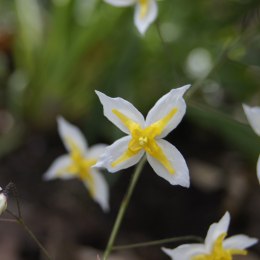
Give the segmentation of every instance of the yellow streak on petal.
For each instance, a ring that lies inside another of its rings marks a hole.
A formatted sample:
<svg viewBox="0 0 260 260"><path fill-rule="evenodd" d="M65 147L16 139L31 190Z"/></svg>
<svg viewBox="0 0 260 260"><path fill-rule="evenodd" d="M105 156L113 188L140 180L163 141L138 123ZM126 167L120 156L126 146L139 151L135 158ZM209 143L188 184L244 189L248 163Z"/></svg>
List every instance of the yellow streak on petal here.
<svg viewBox="0 0 260 260"><path fill-rule="evenodd" d="M115 167L121 163L126 161L132 157L133 156L137 154L138 153L135 153L131 151L128 148L117 160L111 163L111 166L114 167Z"/></svg>
<svg viewBox="0 0 260 260"><path fill-rule="evenodd" d="M140 18L143 19L144 19L145 15L146 16L148 12L148 0L139 0L140 8Z"/></svg>
<svg viewBox="0 0 260 260"><path fill-rule="evenodd" d="M140 125L119 111L115 109L111 110L120 120L124 125L130 131L132 138L128 145L127 150L115 161L111 163L111 166L114 167L126 161L137 154L143 149L153 157L159 161L168 171L170 174L174 174L175 172L170 162L166 156L163 151L156 142L155 138L162 133L165 128L177 112L178 110L177 108L173 108L168 114L161 119L157 121L151 125L143 129Z"/></svg>
<svg viewBox="0 0 260 260"><path fill-rule="evenodd" d="M227 249L223 248L223 241L227 234L225 233L223 233L217 238L213 247L212 252L211 252L208 254L204 254L198 255L193 257L192 260L232 260L232 256L235 255L246 255L247 253L247 251L246 250L234 249Z"/></svg>
<svg viewBox="0 0 260 260"><path fill-rule="evenodd" d="M170 121L174 116L177 112L178 110L177 108L173 108L168 114L161 119L157 121L148 127L150 129L155 129L154 133L152 134L155 136L157 136L161 134L165 128L169 123Z"/></svg>
<svg viewBox="0 0 260 260"><path fill-rule="evenodd" d="M166 156L161 147L157 144L155 140L152 140L149 148L144 150L148 151L146 152L149 154L160 162L167 170L170 174L174 174L175 172L174 167L173 169L172 165Z"/></svg>
<svg viewBox="0 0 260 260"><path fill-rule="evenodd" d="M112 111L120 120L130 132L135 131L133 130L137 128L140 127L139 124L138 124L119 111L115 109L112 110Z"/></svg>

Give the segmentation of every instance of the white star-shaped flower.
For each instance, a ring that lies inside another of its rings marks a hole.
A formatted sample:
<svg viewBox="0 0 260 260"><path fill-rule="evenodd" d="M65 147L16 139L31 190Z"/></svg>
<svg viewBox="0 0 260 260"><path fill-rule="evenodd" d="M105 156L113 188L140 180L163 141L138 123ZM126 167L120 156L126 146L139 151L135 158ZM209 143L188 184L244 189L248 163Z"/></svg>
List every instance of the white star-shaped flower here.
<svg viewBox="0 0 260 260"><path fill-rule="evenodd" d="M111 5L123 7L134 5L135 5L134 22L136 26L141 34L144 34L151 23L156 19L158 11L156 0L103 0Z"/></svg>
<svg viewBox="0 0 260 260"><path fill-rule="evenodd" d="M210 227L206 236L204 244L185 244L178 247L174 249L161 248L173 260L215 260L219 259L232 260L234 255L245 255L248 253L245 249L253 245L259 241L242 234L233 236L225 239L228 229L230 221L230 215L227 211L218 223L213 223Z"/></svg>
<svg viewBox="0 0 260 260"><path fill-rule="evenodd" d="M98 144L88 148L87 142L80 130L75 126L71 124L61 117L58 117L58 130L61 138L68 152L68 154L58 157L53 163L44 175L43 179L48 180L56 178L66 179L70 179L76 177L83 181L91 196L99 204L105 212L109 209L109 205L108 200L109 199L108 186L104 178L100 172L91 166L95 165L99 157L103 151L107 146L103 144Z"/></svg>
<svg viewBox="0 0 260 260"><path fill-rule="evenodd" d="M260 136L260 107L250 107L244 104L243 103L243 108L249 122L251 126L257 135ZM260 154L258 159L257 166L257 176L260 183Z"/></svg>
<svg viewBox="0 0 260 260"><path fill-rule="evenodd" d="M173 185L180 185L185 187L189 187L189 173L188 168L184 159L180 152L171 144L162 138L166 137L173 129L175 129L182 119L186 111L186 104L183 98L184 94L191 85L186 86L172 90L157 101L153 108L149 112L145 120L142 114L129 102L121 98L112 98L96 90L96 92L104 109L104 115L121 130L128 135L118 140L111 145L107 147L95 166L107 168L111 172L115 172L129 167L134 165L146 154L148 161L156 173L161 177L165 179Z"/></svg>

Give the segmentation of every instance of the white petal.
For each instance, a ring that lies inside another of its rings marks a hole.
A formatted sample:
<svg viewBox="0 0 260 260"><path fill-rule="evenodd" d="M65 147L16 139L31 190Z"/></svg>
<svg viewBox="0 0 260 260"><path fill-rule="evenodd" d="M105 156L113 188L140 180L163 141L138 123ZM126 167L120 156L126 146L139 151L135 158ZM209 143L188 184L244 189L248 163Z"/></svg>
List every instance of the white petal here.
<svg viewBox="0 0 260 260"><path fill-rule="evenodd" d="M174 249L172 249L162 248L163 251L174 260L188 260L192 259L192 257L200 254L204 254L207 253L203 244L184 244L186 245L182 245Z"/></svg>
<svg viewBox="0 0 260 260"><path fill-rule="evenodd" d="M139 153L114 167L111 166L111 163L115 162L123 153L127 150L129 141L131 140L131 136L127 136L118 140L111 145L107 147L95 166L92 167L102 167L106 168L109 172L114 172L130 167L134 165L140 160L144 153L144 151L140 151Z"/></svg>
<svg viewBox="0 0 260 260"><path fill-rule="evenodd" d="M94 195L93 199L100 205L103 210L103 211L107 212L109 209L109 191L107 183L105 179L99 171L97 170L93 168L92 167L91 172L90 172L94 179ZM86 181L84 181L84 183L88 190L88 182Z"/></svg>
<svg viewBox="0 0 260 260"><path fill-rule="evenodd" d="M96 145L89 147L89 148L85 156L88 159L98 159L104 152L107 146L106 144L96 144Z"/></svg>
<svg viewBox="0 0 260 260"><path fill-rule="evenodd" d="M256 133L256 134L260 136L260 107L250 107L244 104L243 105L244 111L251 126Z"/></svg>
<svg viewBox="0 0 260 260"><path fill-rule="evenodd" d="M112 111L113 109L117 110L129 118L137 123L142 127L144 127L144 118L142 114L129 102L121 98L112 98L98 91L95 91L99 98L101 103L102 103L104 110L104 115L113 123L124 132L128 134L130 134L129 130L128 129L121 121Z"/></svg>
<svg viewBox="0 0 260 260"><path fill-rule="evenodd" d="M43 176L44 181L45 180L49 180L57 178L66 179L70 179L76 177L72 174L67 172L64 172L64 168L65 170L72 162L69 156L68 155L65 155L61 156L56 159L55 160L50 167L45 173Z"/></svg>
<svg viewBox="0 0 260 260"><path fill-rule="evenodd" d="M136 3L136 0L103 0L109 4L116 6L128 6L132 5Z"/></svg>
<svg viewBox="0 0 260 260"><path fill-rule="evenodd" d="M140 1L137 2L135 10L134 19L135 24L141 34L144 34L151 23L156 19L158 11L156 0L147 0L147 9L143 15L143 13Z"/></svg>
<svg viewBox="0 0 260 260"><path fill-rule="evenodd" d="M185 161L183 157L179 151L171 144L168 141L161 139L157 140L156 141L159 146L160 146L164 153L167 158L171 164L176 173L173 174L168 172L167 170L158 160L151 156L147 153L147 157L148 161L152 167L156 174L163 178L169 182L173 185L180 185L185 187L189 187L190 183L189 178L189 171Z"/></svg>
<svg viewBox="0 0 260 260"><path fill-rule="evenodd" d="M260 154L257 162L257 176L260 183Z"/></svg>
<svg viewBox="0 0 260 260"><path fill-rule="evenodd" d="M233 236L224 240L223 245L225 249L238 249L243 250L257 243L258 241L259 240L255 238L251 238L245 235L235 235L237 236Z"/></svg>
<svg viewBox="0 0 260 260"><path fill-rule="evenodd" d="M71 149L71 146L70 142L74 142L72 143L77 146L83 154L86 152L87 148L87 142L84 136L80 130L75 126L71 124L62 117L60 115L57 119L58 123L58 130L61 137L66 148L70 153Z"/></svg>
<svg viewBox="0 0 260 260"><path fill-rule="evenodd" d="M152 109L149 112L146 119L146 126L148 126L158 121L167 115L171 111L175 108L178 109L176 113L169 122L167 126L164 129L162 133L158 138L162 138L164 137L175 128L179 124L183 117L186 111L186 104L184 99L183 98L184 93L190 88L190 85L187 85L180 88L174 89L173 89L168 93L159 99Z"/></svg>
<svg viewBox="0 0 260 260"><path fill-rule="evenodd" d="M210 226L205 240L205 244L208 250L210 251L215 242L218 237L224 233L227 233L230 221L230 216L229 212L226 212L224 216L222 217L218 223L214 223Z"/></svg>
<svg viewBox="0 0 260 260"><path fill-rule="evenodd" d="M2 191L0 194L0 216L7 208L7 197Z"/></svg>

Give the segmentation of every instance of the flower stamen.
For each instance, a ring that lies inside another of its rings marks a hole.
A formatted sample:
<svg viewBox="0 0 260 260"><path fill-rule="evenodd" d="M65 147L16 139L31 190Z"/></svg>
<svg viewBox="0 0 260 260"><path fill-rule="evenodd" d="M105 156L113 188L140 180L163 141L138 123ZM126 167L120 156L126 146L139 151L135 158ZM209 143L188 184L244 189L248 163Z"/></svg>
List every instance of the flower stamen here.
<svg viewBox="0 0 260 260"><path fill-rule="evenodd" d="M175 173L171 163L166 156L163 151L157 143L155 139L157 136L161 134L170 121L178 111L177 108L174 108L165 116L161 119L157 121L149 126L145 128L143 128L137 123L119 111L115 109L111 110L120 120L129 131L130 131L132 139L130 141L128 145L128 149L124 153L124 154L115 161L111 163L111 167L115 167L119 164L122 163L138 153L143 149L149 154L160 162L171 174Z"/></svg>

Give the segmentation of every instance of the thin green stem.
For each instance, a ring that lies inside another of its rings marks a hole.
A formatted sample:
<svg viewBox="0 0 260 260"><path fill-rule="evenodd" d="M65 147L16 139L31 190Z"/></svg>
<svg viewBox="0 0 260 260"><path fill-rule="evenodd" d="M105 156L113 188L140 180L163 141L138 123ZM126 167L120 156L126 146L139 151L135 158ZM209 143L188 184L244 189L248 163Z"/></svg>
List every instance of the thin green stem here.
<svg viewBox="0 0 260 260"><path fill-rule="evenodd" d="M35 242L45 255L47 258L47 259L51 260L53 259L49 254L45 248L40 242L31 230L25 223L21 217L18 223L22 225L25 230L29 235Z"/></svg>
<svg viewBox="0 0 260 260"><path fill-rule="evenodd" d="M28 234L35 242L45 255L47 259L52 260L54 259L49 255L49 254L45 248L40 242L31 230L25 223L22 217L16 216L14 213L7 209L6 212L10 214L14 219L15 222L16 220L16 223L20 224ZM9 221L11 222L10 219Z"/></svg>
<svg viewBox="0 0 260 260"><path fill-rule="evenodd" d="M172 242L189 241L203 242L203 240L201 237L190 235L191 236L186 236L170 238L158 240L146 242L132 244L119 246L115 246L111 249L116 250L123 250L137 248L153 246L158 245L164 244Z"/></svg>
<svg viewBox="0 0 260 260"><path fill-rule="evenodd" d="M103 260L107 260L112 250L114 242L116 238L122 222L124 216L130 200L135 187L140 175L144 165L146 161L146 157L144 157L139 163L137 166L133 175L127 191L123 200L120 207L118 214L111 233L110 236L107 246L104 253Z"/></svg>
<svg viewBox="0 0 260 260"><path fill-rule="evenodd" d="M4 222L17 223L17 220L16 219L12 219L0 218L0 222Z"/></svg>

